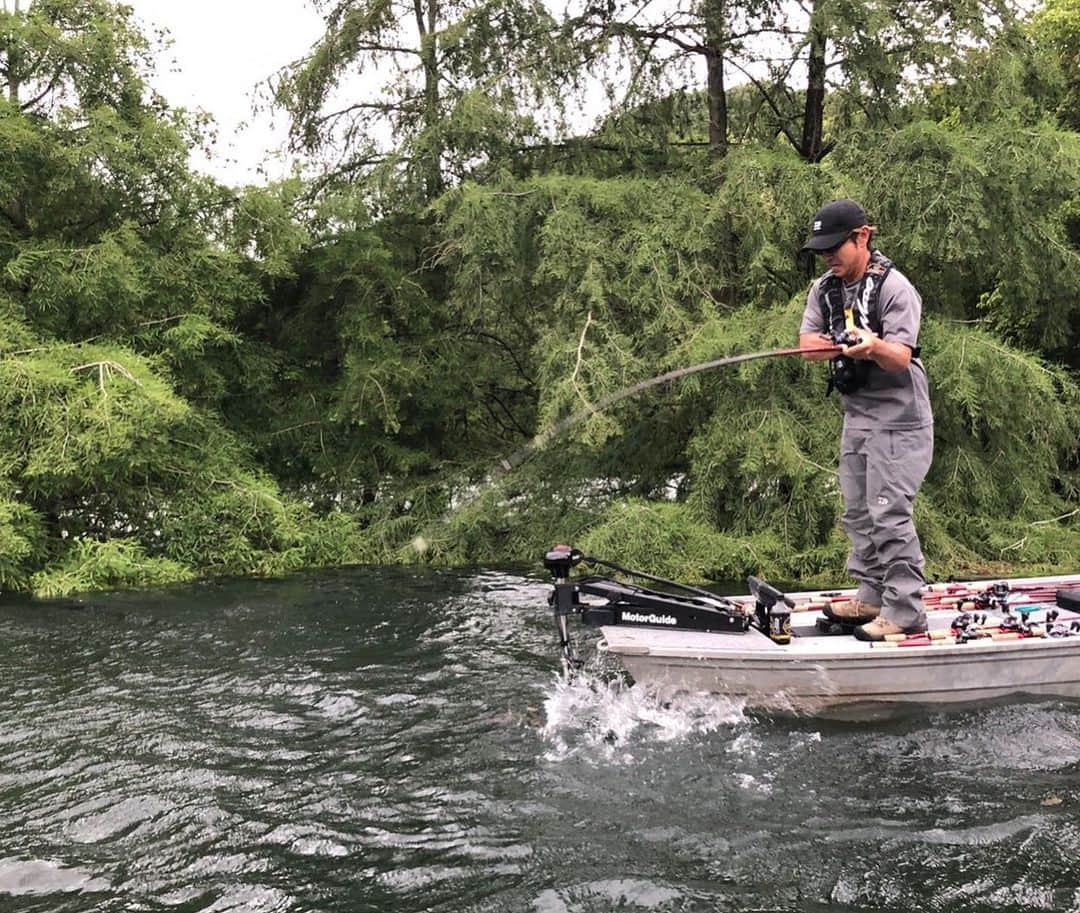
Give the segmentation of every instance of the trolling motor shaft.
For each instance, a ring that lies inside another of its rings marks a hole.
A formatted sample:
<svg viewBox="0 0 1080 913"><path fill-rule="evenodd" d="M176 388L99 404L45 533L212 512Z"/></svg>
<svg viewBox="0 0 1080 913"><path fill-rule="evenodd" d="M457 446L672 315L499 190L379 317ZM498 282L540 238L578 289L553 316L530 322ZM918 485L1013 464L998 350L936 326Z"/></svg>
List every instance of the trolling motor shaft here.
<svg viewBox="0 0 1080 913"><path fill-rule="evenodd" d="M544 565L554 576L554 589L549 599L554 615L563 660L567 670L580 668L584 662L576 655L569 633L569 616L579 610L576 587L569 580L571 569L583 560L584 556L581 552L568 546L560 545L550 550L544 557Z"/></svg>

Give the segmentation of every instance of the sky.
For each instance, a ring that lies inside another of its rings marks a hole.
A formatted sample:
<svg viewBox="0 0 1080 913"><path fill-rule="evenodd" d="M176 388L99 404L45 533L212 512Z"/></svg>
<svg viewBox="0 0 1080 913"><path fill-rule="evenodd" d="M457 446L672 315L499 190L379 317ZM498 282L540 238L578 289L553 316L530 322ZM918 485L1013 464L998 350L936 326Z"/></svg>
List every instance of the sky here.
<svg viewBox="0 0 1080 913"><path fill-rule="evenodd" d="M218 139L209 159L196 151L191 164L228 184L262 183L290 172L290 159L272 156L281 149L286 136L287 118L281 113L253 113L255 88L282 66L304 55L322 33L322 20L308 0L124 0L133 9L145 33L167 28L172 45L161 52L152 85L175 107L206 110L217 122Z"/></svg>

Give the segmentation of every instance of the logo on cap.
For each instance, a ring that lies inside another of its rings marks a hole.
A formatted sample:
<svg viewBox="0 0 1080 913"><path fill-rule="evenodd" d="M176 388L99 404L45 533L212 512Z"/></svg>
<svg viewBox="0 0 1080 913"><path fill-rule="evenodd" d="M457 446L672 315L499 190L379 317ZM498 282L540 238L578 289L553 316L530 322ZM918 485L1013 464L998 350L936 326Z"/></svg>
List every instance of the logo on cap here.
<svg viewBox="0 0 1080 913"><path fill-rule="evenodd" d="M821 230L822 226L822 220L814 221L812 230L816 232Z"/></svg>

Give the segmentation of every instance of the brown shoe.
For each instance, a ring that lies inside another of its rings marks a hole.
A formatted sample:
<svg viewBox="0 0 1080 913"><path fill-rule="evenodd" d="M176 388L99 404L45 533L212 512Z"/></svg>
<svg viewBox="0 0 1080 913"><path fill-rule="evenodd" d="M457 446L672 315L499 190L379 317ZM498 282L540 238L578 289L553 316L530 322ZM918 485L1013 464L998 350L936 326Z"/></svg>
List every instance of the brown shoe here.
<svg viewBox="0 0 1080 913"><path fill-rule="evenodd" d="M888 635L914 635L926 632L926 626L919 627L905 628L879 616L868 623L856 628L854 632L855 638L862 641L884 641Z"/></svg>
<svg viewBox="0 0 1080 913"><path fill-rule="evenodd" d="M863 624L872 620L880 614L880 606L857 599L825 605L822 609L824 615L832 621L853 624Z"/></svg>

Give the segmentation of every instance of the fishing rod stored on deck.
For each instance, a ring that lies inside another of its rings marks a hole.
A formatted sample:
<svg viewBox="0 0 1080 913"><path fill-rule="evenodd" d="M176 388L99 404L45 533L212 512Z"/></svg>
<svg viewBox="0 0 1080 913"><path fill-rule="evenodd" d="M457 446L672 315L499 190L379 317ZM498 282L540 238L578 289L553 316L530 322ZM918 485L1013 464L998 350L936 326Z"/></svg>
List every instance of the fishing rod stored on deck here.
<svg viewBox="0 0 1080 913"><path fill-rule="evenodd" d="M570 639L568 618L577 614L587 626L598 627L619 625L742 635L753 625L779 644L790 641L790 616L788 610L795 603L768 584L753 577L748 580L756 603L752 612L746 605L699 588L673 581L587 555L569 546L559 544L544 555L544 565L554 578L554 588L549 600L554 616L563 658L568 667L578 668L581 664ZM682 592L678 593L663 592L601 576L570 579L571 570L580 564L606 567L622 575L641 578ZM581 596L602 598L602 603L583 602Z"/></svg>

